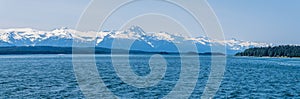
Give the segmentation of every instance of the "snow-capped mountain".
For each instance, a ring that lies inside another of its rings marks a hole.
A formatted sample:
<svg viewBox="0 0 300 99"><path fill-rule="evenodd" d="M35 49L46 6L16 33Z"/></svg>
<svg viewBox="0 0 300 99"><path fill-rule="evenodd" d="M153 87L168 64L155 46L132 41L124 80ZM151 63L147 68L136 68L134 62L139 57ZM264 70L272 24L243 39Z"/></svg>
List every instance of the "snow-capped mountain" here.
<svg viewBox="0 0 300 99"><path fill-rule="evenodd" d="M51 31L41 31L33 29L27 28L5 29L0 29L0 46L52 46L71 47L74 39L82 41L95 41L96 46L108 48L127 49L147 51L155 51L178 52L180 46L180 51L188 51L192 48L190 46L196 45L198 52L210 52L210 46L222 46L227 45L227 53L235 53L246 49L252 47L261 47L272 46L272 44L246 41L238 40L234 39L230 40L217 41L206 37L189 37L176 34L166 33L168 32L147 33L141 28L137 26L132 26L132 27L124 31L97 32L89 31L91 32L82 32L66 28L55 29ZM94 36L97 35L97 37Z"/></svg>

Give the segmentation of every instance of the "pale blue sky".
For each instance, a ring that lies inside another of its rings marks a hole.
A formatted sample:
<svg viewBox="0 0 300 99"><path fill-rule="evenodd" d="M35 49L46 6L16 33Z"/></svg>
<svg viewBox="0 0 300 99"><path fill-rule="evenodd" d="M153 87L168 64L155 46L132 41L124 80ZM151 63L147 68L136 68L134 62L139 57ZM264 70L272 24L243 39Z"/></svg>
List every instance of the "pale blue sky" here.
<svg viewBox="0 0 300 99"><path fill-rule="evenodd" d="M243 40L266 42L272 43L283 44L300 44L300 23L300 0L208 0L208 1L216 13L222 25L226 38L235 38ZM0 0L0 28L7 28L26 27L44 30L50 30L55 28L64 27L75 28L76 24L79 19L81 14L87 6L89 4L89 0Z"/></svg>

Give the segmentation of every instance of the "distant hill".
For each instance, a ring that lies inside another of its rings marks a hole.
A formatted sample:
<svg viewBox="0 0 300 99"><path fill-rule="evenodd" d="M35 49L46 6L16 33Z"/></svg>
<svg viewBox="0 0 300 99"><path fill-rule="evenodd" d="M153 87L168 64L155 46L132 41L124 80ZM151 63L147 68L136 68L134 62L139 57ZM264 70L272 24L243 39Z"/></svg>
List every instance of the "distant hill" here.
<svg viewBox="0 0 300 99"><path fill-rule="evenodd" d="M235 56L248 56L265 57L300 57L300 46L286 45L280 45L282 46L268 47L259 47L246 49L244 52L237 53Z"/></svg>
<svg viewBox="0 0 300 99"><path fill-rule="evenodd" d="M201 53L191 52L184 53L172 52L155 52L145 51L133 50L115 49L111 49L99 47L94 48L95 50L93 51L89 50L93 48L89 47L60 47L42 46L35 46L37 47L29 46L30 47L24 46L14 46L12 47L0 47L0 55L22 54L71 54L75 52L77 54L111 54L113 51L113 54L128 54L128 52L131 54L153 54L172 55L176 55L180 54L189 55L223 55L221 56L225 55L224 53L210 52ZM77 49L73 51L73 49Z"/></svg>

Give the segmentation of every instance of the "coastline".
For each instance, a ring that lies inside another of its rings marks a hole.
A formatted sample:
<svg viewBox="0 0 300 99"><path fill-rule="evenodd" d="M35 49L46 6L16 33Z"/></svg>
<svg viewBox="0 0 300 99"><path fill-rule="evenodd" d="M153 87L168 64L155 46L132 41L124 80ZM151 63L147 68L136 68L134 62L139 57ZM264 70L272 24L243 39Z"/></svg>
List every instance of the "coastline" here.
<svg viewBox="0 0 300 99"><path fill-rule="evenodd" d="M242 57L255 58L272 58L285 59L300 59L300 57L274 57L262 56L263 57L255 56L233 56L236 57Z"/></svg>

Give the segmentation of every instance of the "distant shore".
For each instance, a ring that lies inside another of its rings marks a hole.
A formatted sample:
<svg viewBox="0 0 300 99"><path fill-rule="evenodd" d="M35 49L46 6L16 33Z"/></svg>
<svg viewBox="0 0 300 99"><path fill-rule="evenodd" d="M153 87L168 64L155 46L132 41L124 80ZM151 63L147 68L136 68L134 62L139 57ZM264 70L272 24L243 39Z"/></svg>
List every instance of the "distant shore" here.
<svg viewBox="0 0 300 99"><path fill-rule="evenodd" d="M147 51L131 50L117 49L113 49L97 47L96 48L90 47L58 47L46 46L42 46L30 47L23 46L19 47L0 47L0 55L19 55L38 54L113 54L121 54L119 55L126 54L147 55L152 54L171 55L213 55L226 56L226 54L215 52L207 52L203 53L191 52L182 52L184 53L178 52L164 52L152 51L154 52ZM93 49L95 50L90 50Z"/></svg>
<svg viewBox="0 0 300 99"><path fill-rule="evenodd" d="M236 56L235 54L235 57L247 57L260 58L300 58L300 57L276 57L262 56Z"/></svg>
<svg viewBox="0 0 300 99"><path fill-rule="evenodd" d="M300 56L300 46L290 45L279 45L281 46L269 47L259 47L246 49L245 51L235 54L235 56L245 56L262 57L266 57L289 58L299 58Z"/></svg>

